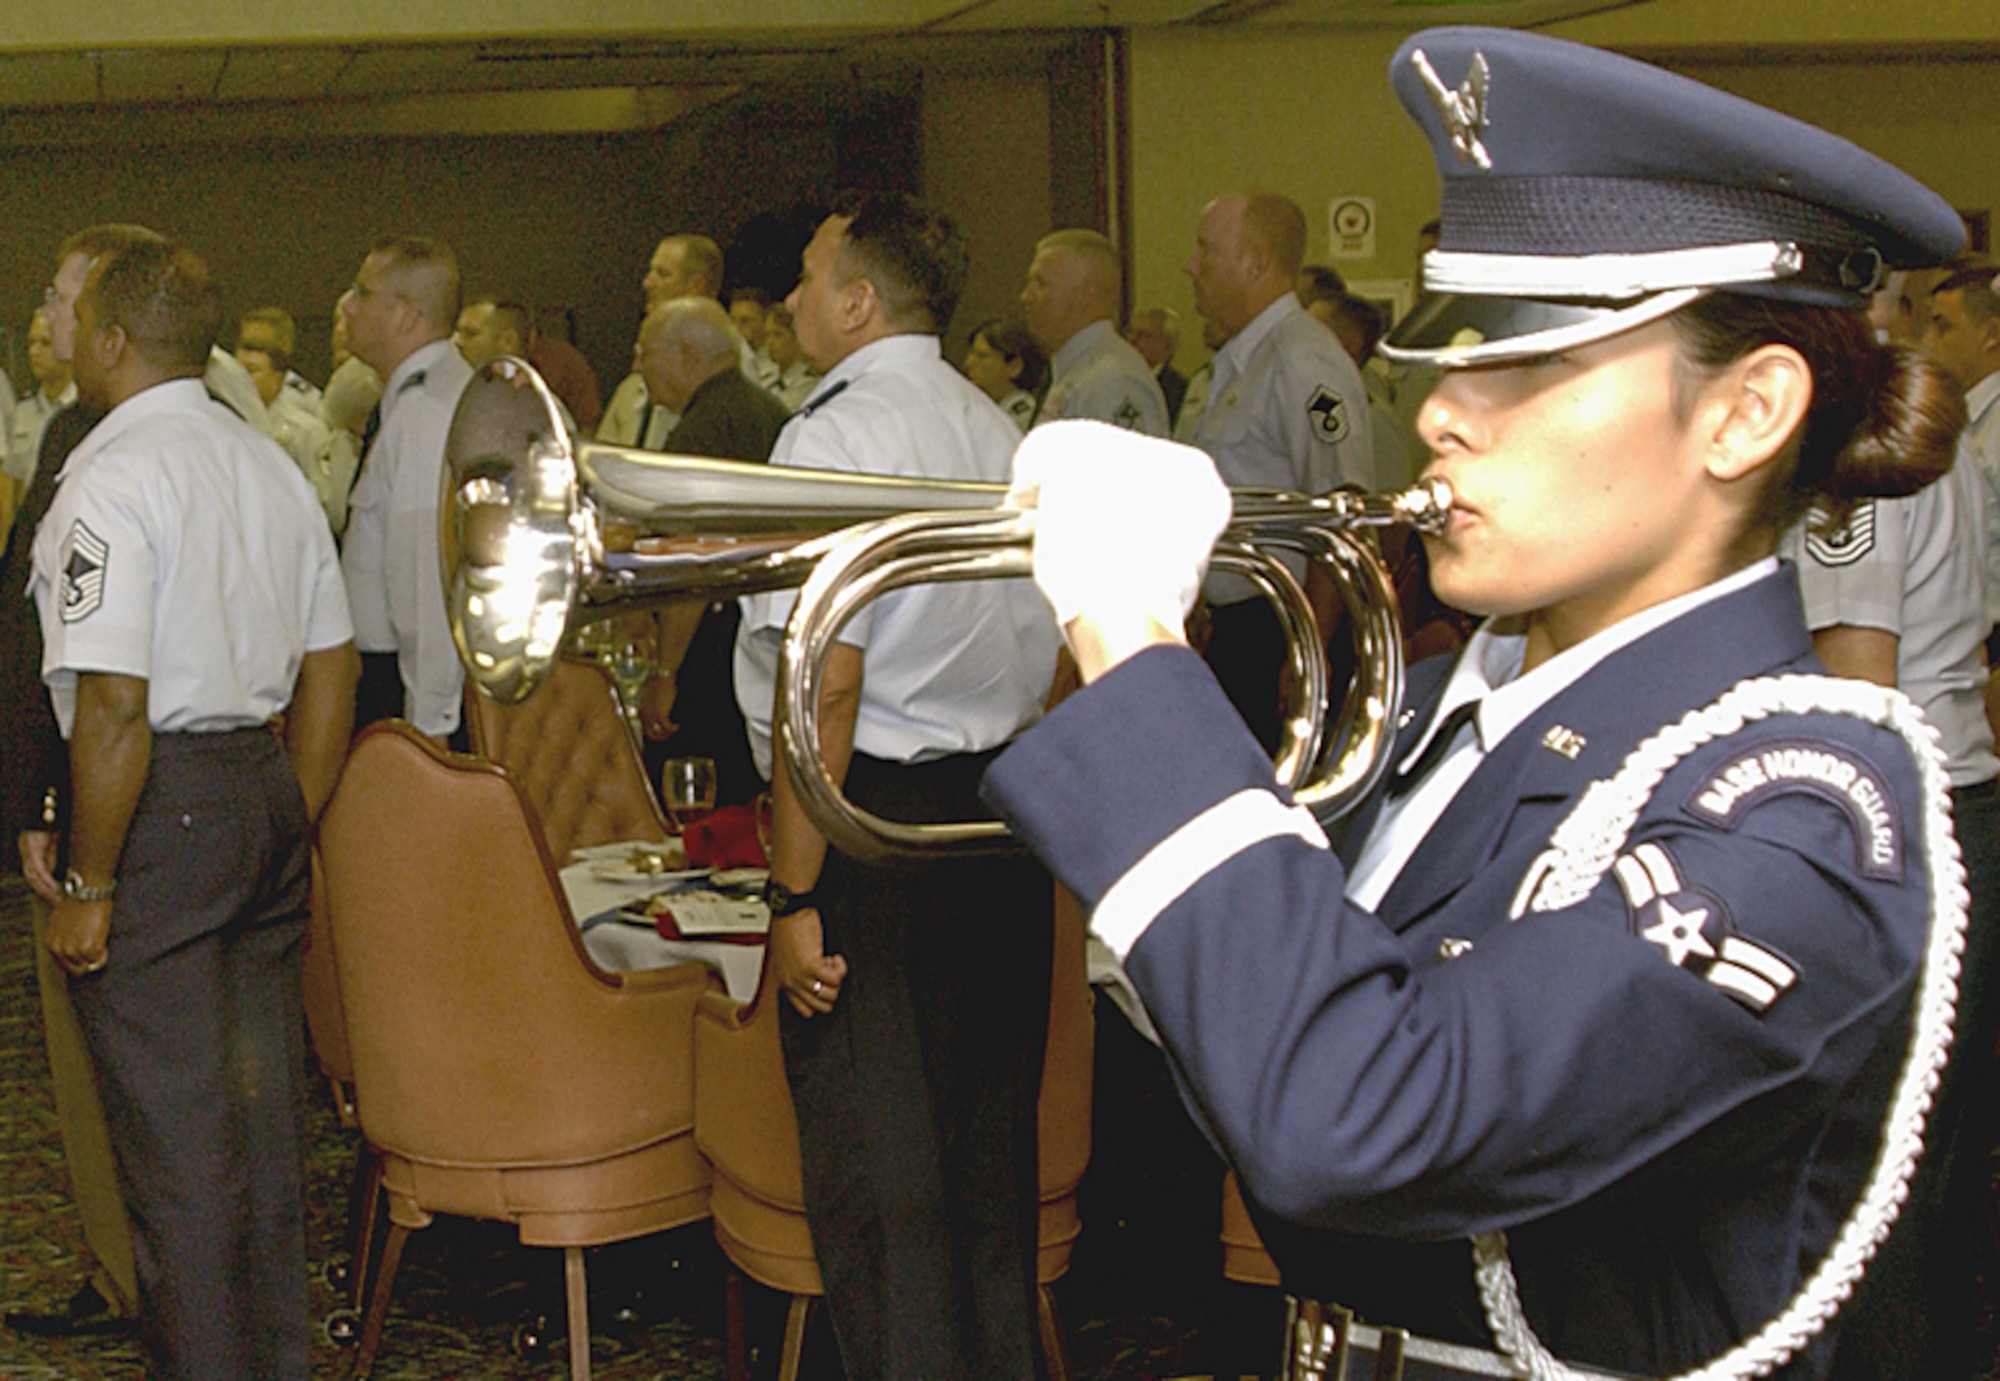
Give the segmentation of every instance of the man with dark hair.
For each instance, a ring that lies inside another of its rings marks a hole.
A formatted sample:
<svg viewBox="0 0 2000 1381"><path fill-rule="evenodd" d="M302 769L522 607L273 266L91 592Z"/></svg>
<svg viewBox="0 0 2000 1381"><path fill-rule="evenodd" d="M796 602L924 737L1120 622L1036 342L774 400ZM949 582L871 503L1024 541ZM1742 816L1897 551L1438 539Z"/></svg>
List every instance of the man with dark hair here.
<svg viewBox="0 0 2000 1381"><path fill-rule="evenodd" d="M56 1108L70 1181L93 1266L91 1276L59 1311L9 1313L6 1323L18 1331L51 1337L117 1327L139 1307L130 1233L94 1070L69 995L66 977L42 942L51 906L62 900L60 845L70 800L67 756L41 676L43 645L33 602L26 594L36 531L57 493L70 452L102 415L97 407L78 400L51 414L43 432L36 469L0 563L0 732L0 820L16 837L21 869L32 889L38 979ZM132 225L100 225L72 234L60 246L56 271L43 299L53 355L67 367L72 359L76 330L75 305L92 267L135 243L159 238L152 231Z"/></svg>
<svg viewBox="0 0 2000 1381"><path fill-rule="evenodd" d="M321 400L322 391L295 371L296 350L296 326L291 314L279 306L255 307L241 316L238 327L237 348L267 351L283 370L284 388L298 401L316 410Z"/></svg>
<svg viewBox="0 0 2000 1381"><path fill-rule="evenodd" d="M1960 445L1980 471L1986 497L1985 512L1987 614L2000 624L2000 405L2000 304L1994 285L2000 268L1985 261L1960 265L1931 290L1922 346L1965 389L1968 420ZM2000 721L1995 709L2000 690L1989 680L1988 719ZM1988 639L1988 664L2000 655L2000 634Z"/></svg>
<svg viewBox="0 0 2000 1381"><path fill-rule="evenodd" d="M1269 191L1236 191L1219 196L1204 208L1185 270L1192 280L1196 309L1221 338L1203 411L1187 440L1211 455L1226 484L1320 494L1344 483L1374 489L1372 430L1359 370L1330 332L1306 313L1295 292L1307 241L1305 215L1291 199ZM1204 585L1213 621L1206 655L1230 698L1266 749L1275 750L1280 733L1279 676L1285 653L1279 622L1269 603L1241 576L1215 575ZM1296 575L1304 576L1303 560L1287 557Z"/></svg>
<svg viewBox="0 0 2000 1381"><path fill-rule="evenodd" d="M336 557L314 493L269 439L213 401L200 381L221 320L220 298L203 262L168 242L138 242L93 268L78 303L74 366L80 398L105 414L64 466L67 477L33 543L31 586L44 635L43 678L65 737L73 786L67 870L48 925L47 948L64 971L97 1072L130 1212L143 1314L158 1375L185 1381L303 1381L308 1374L301 1108L303 1089L299 960L307 914L310 821L331 793L349 737L356 658Z"/></svg>
<svg viewBox="0 0 2000 1381"><path fill-rule="evenodd" d="M533 324L532 315L524 305L486 294L469 300L459 313L454 332L454 340L460 352L475 370L504 355L524 357Z"/></svg>
<svg viewBox="0 0 2000 1381"><path fill-rule="evenodd" d="M438 554L438 500L445 439L457 402L473 371L451 342L461 308L457 263L450 249L440 242L411 236L378 240L340 301L352 353L384 378L379 429L363 458L352 496L342 560L364 671L358 722L399 714L442 745L460 730L463 673L447 621Z"/></svg>
<svg viewBox="0 0 2000 1381"><path fill-rule="evenodd" d="M775 668L791 595L746 598L736 651L737 696L773 790L770 959L800 1135L806 1208L846 1374L874 1378L1000 1377L1028 1381L1038 1374L1035 1281L1037 1178L1035 1111L1047 1018L1052 897L1048 877L1019 857L885 868L831 853L801 807L784 763L771 758ZM904 197L845 200L804 249L802 277L789 302L801 348L826 377L779 438L772 464L936 479L995 480L1007 475L1019 434L1005 415L943 360L937 333L950 318L964 277L965 249L949 220ZM1038 715L1053 675L1056 631L1025 581L921 584L880 599L845 629L825 668L820 707L825 765L857 805L904 821L973 818L977 785L992 754Z"/></svg>

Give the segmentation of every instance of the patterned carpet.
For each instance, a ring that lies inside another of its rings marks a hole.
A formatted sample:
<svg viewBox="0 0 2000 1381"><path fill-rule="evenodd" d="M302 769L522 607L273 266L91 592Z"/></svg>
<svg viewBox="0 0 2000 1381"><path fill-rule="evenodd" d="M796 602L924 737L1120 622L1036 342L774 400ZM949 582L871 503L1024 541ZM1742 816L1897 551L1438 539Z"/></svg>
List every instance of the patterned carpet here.
<svg viewBox="0 0 2000 1381"><path fill-rule="evenodd" d="M1213 1276L1213 1221L1178 1207L1214 1198L1205 1147L1184 1140L1110 1198L1085 1210L1091 1227L1059 1295L1078 1381L1160 1378L1218 1371L1215 1360L1237 1331L1235 1303ZM542 1356L518 1357L512 1347L517 1329L543 1312L561 1327L561 1254L523 1249L501 1225L444 1219L411 1239L375 1375L385 1381L560 1377L568 1373L561 1338ZM0 886L0 1258L0 1307L57 1308L86 1277L80 1224L68 1193L43 1044L25 894L13 879ZM724 1374L723 1266L705 1223L595 1253L590 1258L593 1369L602 1381L720 1381ZM131 1381L144 1375L143 1350L132 1336L44 1341L0 1329L0 1381ZM314 1267L339 1254L356 1146L315 1086L309 1114L308 1243ZM1193 1136L1164 1087L1123 1080L1142 1090L1109 1112L1099 1138L1108 1150L1159 1136L1178 1119L1181 1139ZM750 1317L757 1374L772 1375L784 1301L751 1286ZM319 1317L343 1302L331 1287L314 1279L314 1375L346 1377L351 1357L319 1337ZM810 1337L805 1372L810 1381L839 1375L828 1337Z"/></svg>

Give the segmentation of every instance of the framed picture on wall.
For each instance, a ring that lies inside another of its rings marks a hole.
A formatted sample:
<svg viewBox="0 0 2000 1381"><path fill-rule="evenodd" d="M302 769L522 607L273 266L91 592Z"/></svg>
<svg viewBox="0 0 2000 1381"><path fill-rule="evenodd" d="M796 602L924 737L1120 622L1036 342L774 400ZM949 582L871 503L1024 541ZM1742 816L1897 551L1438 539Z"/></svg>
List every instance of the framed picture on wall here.
<svg viewBox="0 0 2000 1381"><path fill-rule="evenodd" d="M1385 323L1392 324L1400 320L1413 303L1415 294L1413 282L1410 278L1375 280L1350 280L1347 284L1348 295L1370 302L1383 313Z"/></svg>

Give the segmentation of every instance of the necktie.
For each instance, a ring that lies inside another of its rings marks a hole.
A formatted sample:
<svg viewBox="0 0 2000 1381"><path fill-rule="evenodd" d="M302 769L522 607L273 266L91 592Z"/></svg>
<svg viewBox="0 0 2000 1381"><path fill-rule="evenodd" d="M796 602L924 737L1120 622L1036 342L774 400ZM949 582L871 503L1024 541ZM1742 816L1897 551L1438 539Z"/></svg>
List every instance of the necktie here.
<svg viewBox="0 0 2000 1381"><path fill-rule="evenodd" d="M1481 702L1474 700L1462 703L1453 709L1435 729L1416 761L1406 769L1397 770L1390 781L1389 794L1392 799L1399 798L1418 786L1450 751L1463 731L1476 715Z"/></svg>

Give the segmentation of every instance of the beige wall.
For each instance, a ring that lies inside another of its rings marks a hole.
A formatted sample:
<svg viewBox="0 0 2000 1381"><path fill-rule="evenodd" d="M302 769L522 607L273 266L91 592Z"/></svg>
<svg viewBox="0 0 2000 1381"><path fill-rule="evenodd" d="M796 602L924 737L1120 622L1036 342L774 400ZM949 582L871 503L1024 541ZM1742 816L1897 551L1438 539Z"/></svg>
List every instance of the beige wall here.
<svg viewBox="0 0 2000 1381"><path fill-rule="evenodd" d="M1328 249L1327 212L1335 196L1361 194L1377 198L1377 258L1336 264L1349 279L1409 277L1416 230L1436 213L1437 180L1424 140L1388 93L1386 72L1400 35L1373 32L1338 34L1316 31L1228 33L1206 29L1139 32L1132 42L1133 244L1135 307L1171 306L1185 317L1180 359L1184 369L1205 358L1182 264L1191 248L1196 217L1208 198L1235 185L1265 186L1289 194L1306 209L1309 261L1325 260Z"/></svg>
<svg viewBox="0 0 2000 1381"><path fill-rule="evenodd" d="M957 316L944 341L948 358L962 359L965 333L982 320L1019 315L1019 296L1034 243L1050 229L1050 106L1047 82L1037 74L988 78L957 76L931 78L925 82L923 192L956 220L969 245L968 281Z"/></svg>
<svg viewBox="0 0 2000 1381"><path fill-rule="evenodd" d="M1132 42L1136 303L1192 309L1182 264L1200 205L1217 191L1240 183L1272 186L1302 203L1310 228L1309 259L1326 255L1328 202L1336 195L1371 194L1378 202L1378 258L1336 264L1354 279L1408 277L1415 232L1435 212L1439 182L1427 147L1387 88L1387 64L1403 35L1389 31L1138 31ZM2000 205L2000 61L1967 60L2000 39L2000 4L1955 0L1924 7L1844 0L1777 0L1751 7L1731 0L1660 0L1562 26L1557 31L1659 57L1678 70L1838 132L1924 178L1963 211ZM1204 358L1191 317L1179 352L1184 369ZM1914 42L1949 39L1960 48L1918 50Z"/></svg>

